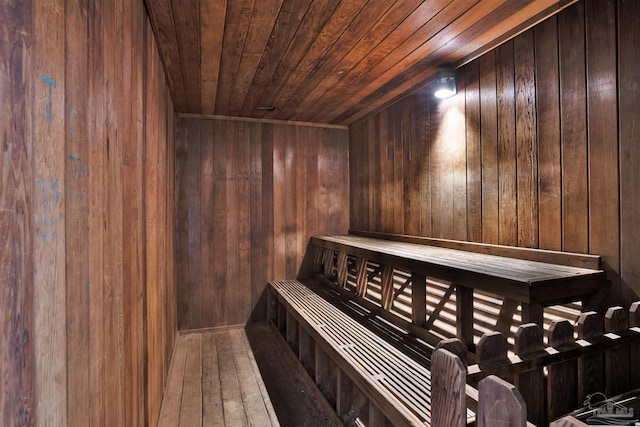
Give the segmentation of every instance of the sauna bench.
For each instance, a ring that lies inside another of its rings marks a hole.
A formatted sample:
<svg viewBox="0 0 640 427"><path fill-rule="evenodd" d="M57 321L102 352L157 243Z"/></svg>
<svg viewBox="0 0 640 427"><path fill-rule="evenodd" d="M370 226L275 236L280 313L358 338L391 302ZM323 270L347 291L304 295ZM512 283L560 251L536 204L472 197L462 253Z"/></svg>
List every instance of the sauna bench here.
<svg viewBox="0 0 640 427"><path fill-rule="evenodd" d="M610 285L606 278L606 272L601 269L580 267L575 265L599 266L599 256L536 250L493 245L482 245L456 241L446 241L435 239L422 239L438 245L446 244L457 249L426 244L391 240L358 235L341 235L337 236L313 236L310 240L310 250L331 251L338 256L338 264L341 257L351 256L361 260L403 270L413 274L445 280L456 285L457 335L468 347L473 348L473 291L478 290L488 292L519 303L522 307L522 323L535 323L542 327L544 307L578 301L582 302L583 311L598 308ZM545 262L520 259L521 256L537 257ZM324 255L325 262L331 258L331 252L328 256ZM503 254L514 254L513 258ZM500 254L483 253L489 251Z"/></svg>
<svg viewBox="0 0 640 427"><path fill-rule="evenodd" d="M393 425L398 426L429 426L431 417L431 374L424 359L412 357L400 348L400 342L410 337L400 338L395 345L362 324L370 315L360 307L360 316L351 314L320 295L326 292L326 287L312 279L300 280L273 281L268 283L268 317L273 326L278 329L326 398L347 426L357 423L357 419L371 426ZM475 420L475 414L469 409L466 416L469 422ZM343 299L346 304L356 304Z"/></svg>

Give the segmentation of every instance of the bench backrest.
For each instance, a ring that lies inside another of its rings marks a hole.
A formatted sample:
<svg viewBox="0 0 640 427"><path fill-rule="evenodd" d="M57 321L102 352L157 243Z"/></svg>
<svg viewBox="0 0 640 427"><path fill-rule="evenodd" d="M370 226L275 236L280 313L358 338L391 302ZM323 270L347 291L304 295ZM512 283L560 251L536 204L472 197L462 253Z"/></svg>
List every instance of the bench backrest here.
<svg viewBox="0 0 640 427"><path fill-rule="evenodd" d="M558 251L489 244L433 238L405 235L354 230L350 230L349 234L357 236L374 238L407 243L423 244L426 245L466 251L533 261L543 262L597 270L601 270L601 256Z"/></svg>

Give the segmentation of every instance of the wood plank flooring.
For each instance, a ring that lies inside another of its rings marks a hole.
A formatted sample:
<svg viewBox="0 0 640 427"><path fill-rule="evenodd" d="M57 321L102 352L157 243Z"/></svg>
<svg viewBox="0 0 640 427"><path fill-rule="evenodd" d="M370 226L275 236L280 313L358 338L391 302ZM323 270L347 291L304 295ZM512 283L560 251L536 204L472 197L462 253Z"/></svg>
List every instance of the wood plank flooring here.
<svg viewBox="0 0 640 427"><path fill-rule="evenodd" d="M239 328L220 331L209 331L180 334L177 338L160 415L159 426L265 426L280 426L255 361L244 330Z"/></svg>
<svg viewBox="0 0 640 427"><path fill-rule="evenodd" d="M250 426L330 426L339 425L334 416L320 403L312 383L297 366L296 360L281 348L280 340L268 327L257 325L246 330L239 328L182 333L177 336L162 405L158 427L190 426L227 426L231 427Z"/></svg>

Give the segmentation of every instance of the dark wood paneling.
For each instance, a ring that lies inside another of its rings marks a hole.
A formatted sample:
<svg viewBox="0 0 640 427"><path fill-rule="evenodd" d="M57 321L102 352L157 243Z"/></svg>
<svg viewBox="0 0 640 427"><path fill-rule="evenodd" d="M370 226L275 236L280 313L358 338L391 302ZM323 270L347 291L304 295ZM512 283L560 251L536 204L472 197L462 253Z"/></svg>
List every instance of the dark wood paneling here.
<svg viewBox="0 0 640 427"><path fill-rule="evenodd" d="M268 280L297 277L310 235L345 233L348 228L348 204L349 178L348 134L347 130L230 120L213 120L180 118L177 127L177 163L186 166L176 168L176 200L187 202L186 206L179 206L178 233L196 233L201 237L191 240L177 237L177 259L186 260L189 269L182 267L181 272L188 275L189 281L179 281L177 301L181 304L178 314L179 329L190 329L247 323L254 309L263 312L264 307L259 302ZM185 221L197 209L200 213L199 222ZM182 195L188 186L190 192L188 202Z"/></svg>
<svg viewBox="0 0 640 427"><path fill-rule="evenodd" d="M423 89L396 104L350 127L352 230L389 232L387 199L397 201L385 190L420 175L422 182L419 192L403 193L403 215L395 217L392 229L415 235L600 254L613 284L612 303L632 301L640 291L636 271L637 233L633 217L637 207L638 155L633 142L639 133L633 105L637 100L638 59L633 54L640 33L631 16L637 16L634 2L583 0L458 70L458 93L452 98L439 102ZM403 132L423 110L430 114L417 122L422 161L413 160L412 142L392 146L395 151L402 150L403 168L400 175L387 155L390 145L399 138L417 138L415 132ZM421 210L421 231L415 230L416 205ZM466 178L466 188L460 185L459 177ZM395 114L410 108L410 113ZM372 218L368 224L360 218ZM456 121L455 112L463 118Z"/></svg>
<svg viewBox="0 0 640 427"><path fill-rule="evenodd" d="M142 4L117 0L105 2L40 0L0 2L0 73L8 78L0 79L0 110L2 139L0 193L1 280L0 285L0 389L0 424L5 425L112 425L135 426L155 423L175 333L175 276L173 252L173 190L166 177L173 175L173 108L157 48Z"/></svg>
<svg viewBox="0 0 640 427"><path fill-rule="evenodd" d="M194 3L175 0L145 0L161 49L174 101L179 112L329 123L350 124L417 87L421 86L444 65L465 63L576 0L496 1L456 0L397 0L381 2L358 0L328 0L315 2L307 0L219 0ZM274 111L257 110L259 105L274 106Z"/></svg>
<svg viewBox="0 0 640 427"><path fill-rule="evenodd" d="M584 4L581 2L559 14L558 19L559 58L560 72L560 123L562 170L562 204L563 250L582 252L588 251L588 214L587 137L586 98Z"/></svg>
<svg viewBox="0 0 640 427"><path fill-rule="evenodd" d="M618 82L618 133L620 155L619 159L620 193L620 252L622 288L623 295L627 301L634 296L629 293L630 288L640 295L640 259L638 255L638 243L640 239L640 229L637 225L637 214L640 210L640 169L637 164L640 157L640 123L637 119L637 107L640 103L640 69L636 53L640 47L640 31L637 20L640 15L640 3L630 0L619 0L617 4L618 43L617 48Z"/></svg>

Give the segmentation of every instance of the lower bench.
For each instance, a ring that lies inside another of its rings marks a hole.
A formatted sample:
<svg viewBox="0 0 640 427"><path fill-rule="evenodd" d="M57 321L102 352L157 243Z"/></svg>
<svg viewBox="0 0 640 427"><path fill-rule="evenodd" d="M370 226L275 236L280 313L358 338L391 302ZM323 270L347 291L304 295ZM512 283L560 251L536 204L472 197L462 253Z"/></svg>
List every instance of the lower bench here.
<svg viewBox="0 0 640 427"><path fill-rule="evenodd" d="M431 425L431 373L424 364L411 357L311 290L313 282L288 281L269 282L269 318L284 336L296 355L345 424L362 424L370 426ZM470 409L467 413L467 420L472 421L476 416Z"/></svg>

